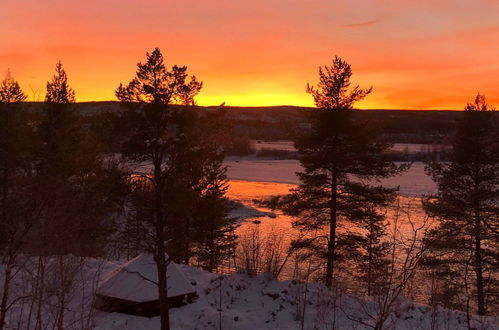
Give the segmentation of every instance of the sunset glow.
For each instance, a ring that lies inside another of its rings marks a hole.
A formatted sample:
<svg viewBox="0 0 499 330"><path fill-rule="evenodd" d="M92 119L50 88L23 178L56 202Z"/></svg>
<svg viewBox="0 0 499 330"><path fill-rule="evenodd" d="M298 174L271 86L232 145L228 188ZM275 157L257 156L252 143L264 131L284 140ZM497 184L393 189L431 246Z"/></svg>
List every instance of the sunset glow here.
<svg viewBox="0 0 499 330"><path fill-rule="evenodd" d="M145 59L145 53L159 47L165 56L167 65L187 65L191 73L205 84L197 100L200 105L217 105L221 103L245 106L286 105L313 106L312 98L304 92L307 82L316 84L318 66L330 64L333 55L339 55L352 65L354 72L353 81L364 87L374 86L373 93L359 104L359 108L408 109L460 109L479 92L485 94L491 104L499 106L499 2L495 0L444 0L440 1L350 0L330 1L266 0L241 1L217 0L150 1L128 0L1 0L0 5L0 75L10 69L31 100L43 100L45 84L52 74L56 61L61 60L68 73L70 83L76 91L77 101L115 100L114 91L120 82L127 82L134 74L136 63Z"/></svg>

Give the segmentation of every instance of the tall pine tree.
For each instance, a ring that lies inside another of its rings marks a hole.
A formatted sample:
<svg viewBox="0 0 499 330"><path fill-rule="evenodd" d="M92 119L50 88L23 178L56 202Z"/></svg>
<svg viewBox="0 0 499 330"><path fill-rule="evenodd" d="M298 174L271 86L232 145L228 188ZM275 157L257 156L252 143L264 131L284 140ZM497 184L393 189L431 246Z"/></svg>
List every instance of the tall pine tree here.
<svg viewBox="0 0 499 330"><path fill-rule="evenodd" d="M90 135L81 118L74 104L75 100L75 93L68 83L67 75L60 61L56 66L55 74L47 84L47 90L44 107L38 130L39 139L37 168L40 184L50 197L47 203L44 216L46 220L45 226L47 237L40 240L44 254L59 254L72 253L76 255L94 255L100 253L104 245L107 232L104 220L112 208L110 201L113 196L106 196L106 168L100 155L98 145Z"/></svg>
<svg viewBox="0 0 499 330"><path fill-rule="evenodd" d="M21 103L27 98L18 82L14 80L9 72L0 84L0 228L0 264L4 265L4 269L0 307L0 329L4 328L7 313L11 305L9 292L14 275L18 257L24 247L27 237L35 222L39 207L32 195L32 173L31 169L32 161L31 143L33 142L33 131L26 112Z"/></svg>
<svg viewBox="0 0 499 330"><path fill-rule="evenodd" d="M193 157L194 162L190 162L189 168L196 169L197 175L187 175L195 181L190 186L194 193L194 200L192 204L192 220L191 233L192 238L190 249L195 262L206 270L212 271L218 267L234 253L236 246L236 236L234 232L236 227L236 218L230 217L229 213L233 207L226 195L228 187L227 168L223 163L225 153L221 145L227 125L225 119L225 111L217 110L214 114L207 113L197 120L197 125L191 132L197 136L197 144L200 149L194 149L193 153L198 156Z"/></svg>
<svg viewBox="0 0 499 330"><path fill-rule="evenodd" d="M193 105L195 97L203 86L193 75L189 80L186 67L173 66L169 71L165 66L161 52L157 47L152 53L148 53L146 62L138 64L135 78L126 85L121 84L116 91L117 98L127 106L122 115L123 128L127 132L122 151L125 158L131 162L146 162L152 165L152 170L137 171L135 179L133 214L137 220L137 215L149 223L141 227L145 233L153 240L146 242L155 259L157 266L161 329L169 329L168 287L166 273L169 261L166 256L167 225L177 212L184 213L182 205L177 203L173 204L171 197L184 192L175 174L177 167L177 161L182 155L185 136L182 130L183 113L173 105ZM177 193L175 187L179 188Z"/></svg>
<svg viewBox="0 0 499 330"><path fill-rule="evenodd" d="M32 235L31 250L39 256L38 264L39 270L37 281L37 310L41 310L47 296L54 295L57 302L53 319L54 326L62 330L65 326L65 313L67 309L68 297L72 289L74 272L79 263L78 258L100 255L103 251L109 231L108 220L113 210L113 197L107 186L107 171L99 154L98 146L88 133L75 106L75 93L68 83L67 75L60 61L56 65L55 75L47 83L47 89L44 106L37 132L38 136L37 157L35 166L37 177L37 189L44 204L41 221ZM50 281L56 286L54 291L47 290L46 285ZM53 265L47 262L46 256L55 256Z"/></svg>
<svg viewBox="0 0 499 330"><path fill-rule="evenodd" d="M466 310L467 298L472 297L479 315L484 315L490 311L489 307L496 306L499 298L497 293L498 285L497 273L499 269L499 137L496 113L487 103L483 95L478 94L473 103L466 104L464 115L453 141L453 146L448 163L429 163L426 169L438 186L438 193L434 196L427 197L424 203L424 208L429 215L437 217L439 222L426 243L431 252L426 263L435 270L438 282L445 283L446 290L445 298L437 302ZM464 292L466 297L459 297Z"/></svg>
<svg viewBox="0 0 499 330"><path fill-rule="evenodd" d="M384 190L372 185L371 181L397 174L401 169L383 157L382 153L390 147L389 143L377 139L374 131L355 117L354 104L368 95L372 89L361 89L357 86L351 87L350 79L352 75L351 66L339 57L335 57L331 65L319 69L319 85L315 88L307 85L307 90L313 97L317 108L311 111L310 116L313 126L310 132L304 134L295 144L300 154L300 162L304 171L297 174L301 184L281 201L281 205L288 214L297 216L294 226L310 234L307 238L294 242L295 247L311 249L326 262L325 284L330 287L333 282L334 270L338 261L345 252L349 244L344 235L338 231L340 226L344 227L365 217L358 203L359 197L370 203L382 203L391 198L392 191ZM324 235L313 236L313 233L325 231Z"/></svg>
<svg viewBox="0 0 499 330"><path fill-rule="evenodd" d="M391 245L387 240L387 231L388 221L386 218L387 210L392 204L396 197L396 191L392 189L378 186L374 187L359 187L350 199L351 205L351 209L347 212L349 223L349 232L341 236L339 241L343 243L343 247L348 253L348 257L355 260L356 276L363 284L364 292L369 296L379 294L385 289L388 273L388 267L391 262L388 257L391 251Z"/></svg>

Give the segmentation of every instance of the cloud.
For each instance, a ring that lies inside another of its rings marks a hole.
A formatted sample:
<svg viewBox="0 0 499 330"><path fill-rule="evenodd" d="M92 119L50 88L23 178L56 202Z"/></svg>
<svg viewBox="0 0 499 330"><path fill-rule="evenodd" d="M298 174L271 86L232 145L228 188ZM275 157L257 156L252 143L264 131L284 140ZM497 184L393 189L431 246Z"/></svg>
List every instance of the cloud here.
<svg viewBox="0 0 499 330"><path fill-rule="evenodd" d="M363 22L356 23L346 24L341 25L341 27L348 28L359 28L371 26L381 21L377 19L376 20L372 20Z"/></svg>

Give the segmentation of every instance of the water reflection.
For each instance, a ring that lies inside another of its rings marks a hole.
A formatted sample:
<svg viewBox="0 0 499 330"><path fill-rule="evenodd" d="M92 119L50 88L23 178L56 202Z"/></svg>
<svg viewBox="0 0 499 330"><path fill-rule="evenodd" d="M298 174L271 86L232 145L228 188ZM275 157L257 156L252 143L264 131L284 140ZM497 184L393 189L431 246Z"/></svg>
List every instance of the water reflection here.
<svg viewBox="0 0 499 330"><path fill-rule="evenodd" d="M277 210L275 218L267 217L261 217L247 218L236 231L240 238L238 250L238 260L233 261L231 271L238 269L250 270L252 272L270 272L282 279L297 278L303 278L303 271L295 255L287 255L290 241L304 234L292 227L293 217L284 215ZM386 210L389 223L389 240L393 239L393 232L397 235L397 242L403 238L410 239L413 234L413 230L423 224L426 218L422 208L420 197L413 197L401 196L396 204ZM228 193L229 198L239 201L246 205L266 212L271 211L257 206L254 200L266 198L275 195L287 194L295 185L282 183L247 181L234 180L230 182ZM404 257L403 248L395 258L402 262ZM354 228L343 228L339 230L357 230ZM317 270L320 265L315 265ZM311 274L306 274L307 279Z"/></svg>

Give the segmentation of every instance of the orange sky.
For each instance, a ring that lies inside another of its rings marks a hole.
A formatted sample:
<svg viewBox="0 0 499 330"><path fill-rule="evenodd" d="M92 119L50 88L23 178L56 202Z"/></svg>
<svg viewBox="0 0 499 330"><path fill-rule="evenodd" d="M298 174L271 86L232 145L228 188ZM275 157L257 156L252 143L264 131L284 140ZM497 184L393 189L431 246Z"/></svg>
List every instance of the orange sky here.
<svg viewBox="0 0 499 330"><path fill-rule="evenodd" d="M136 63L145 59L145 52L160 46L169 67L173 64L185 65L205 84L197 102L202 105L216 105L224 102L228 105L312 105L312 99L305 91L306 82L316 83L318 66L328 64L336 53L353 65L353 81L365 87L374 86L373 94L357 105L363 108L460 109L479 92L484 93L490 102L499 107L499 0L277 0L146 0L0 0L0 73L4 73L9 67L31 99L43 100L45 82L51 77L56 61L62 60L79 101L100 100L115 100L114 91L120 82L127 82L133 77Z"/></svg>

